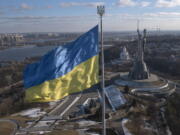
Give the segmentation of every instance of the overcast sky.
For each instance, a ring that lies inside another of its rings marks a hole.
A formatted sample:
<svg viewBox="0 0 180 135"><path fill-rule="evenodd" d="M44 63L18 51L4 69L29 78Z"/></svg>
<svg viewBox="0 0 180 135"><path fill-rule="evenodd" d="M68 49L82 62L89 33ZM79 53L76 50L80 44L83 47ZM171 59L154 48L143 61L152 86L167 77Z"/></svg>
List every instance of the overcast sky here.
<svg viewBox="0 0 180 135"><path fill-rule="evenodd" d="M106 8L106 13L104 17L104 27L105 31L118 31L135 30L137 25L137 19L140 19L140 28L146 28L149 30L154 30L158 28L162 30L180 30L180 0L0 0L0 33L9 32L81 32L86 31L98 23L98 17L96 13L96 6L100 4L104 4Z"/></svg>

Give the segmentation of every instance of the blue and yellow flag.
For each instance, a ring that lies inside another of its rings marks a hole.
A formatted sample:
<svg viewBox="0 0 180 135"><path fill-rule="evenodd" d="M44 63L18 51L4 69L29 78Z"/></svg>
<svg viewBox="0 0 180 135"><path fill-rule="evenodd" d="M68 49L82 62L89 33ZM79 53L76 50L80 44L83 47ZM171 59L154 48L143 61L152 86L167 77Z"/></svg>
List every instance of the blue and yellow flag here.
<svg viewBox="0 0 180 135"><path fill-rule="evenodd" d="M98 46L98 26L96 26L86 33L81 36L76 40L63 46L54 49L41 58L41 60L35 63L27 65L27 66L24 72L24 84L26 89L25 94L25 100L28 102L46 102L58 100L72 93L76 93L91 87L93 85L98 83L98 73L99 69L98 54L99 53Z"/></svg>

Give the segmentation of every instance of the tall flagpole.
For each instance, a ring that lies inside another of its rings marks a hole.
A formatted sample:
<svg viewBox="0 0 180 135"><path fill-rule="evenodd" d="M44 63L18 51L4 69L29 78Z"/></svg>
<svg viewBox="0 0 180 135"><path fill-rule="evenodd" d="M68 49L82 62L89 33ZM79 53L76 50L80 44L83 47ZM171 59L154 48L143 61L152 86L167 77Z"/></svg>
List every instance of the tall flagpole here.
<svg viewBox="0 0 180 135"><path fill-rule="evenodd" d="M105 7L102 5L98 6L97 7L97 13L98 13L100 17L100 21L101 35L100 33L101 37L101 70L102 68L101 74L102 72L101 77L102 77L101 81L102 97L102 121L103 131L102 129L103 135L106 135L106 122L105 115L106 111L105 106L105 91L104 87L105 88L104 73L104 53L103 42L103 38L102 23L102 18L105 12Z"/></svg>

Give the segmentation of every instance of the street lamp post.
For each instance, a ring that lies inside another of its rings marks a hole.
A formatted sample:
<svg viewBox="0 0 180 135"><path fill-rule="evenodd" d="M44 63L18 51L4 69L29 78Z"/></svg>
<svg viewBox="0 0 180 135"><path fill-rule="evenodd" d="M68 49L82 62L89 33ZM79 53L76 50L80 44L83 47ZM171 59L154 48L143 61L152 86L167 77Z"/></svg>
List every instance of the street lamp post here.
<svg viewBox="0 0 180 135"><path fill-rule="evenodd" d="M101 80L102 98L102 121L103 131L103 135L106 135L106 122L105 115L106 111L105 106L106 108L105 103L105 91L104 87L105 88L104 73L104 53L103 42L103 38L102 23L102 18L105 12L105 6L101 5L99 6L97 6L97 13L100 17L100 22L101 34L100 32L101 38L101 70L102 68L101 77L102 77Z"/></svg>

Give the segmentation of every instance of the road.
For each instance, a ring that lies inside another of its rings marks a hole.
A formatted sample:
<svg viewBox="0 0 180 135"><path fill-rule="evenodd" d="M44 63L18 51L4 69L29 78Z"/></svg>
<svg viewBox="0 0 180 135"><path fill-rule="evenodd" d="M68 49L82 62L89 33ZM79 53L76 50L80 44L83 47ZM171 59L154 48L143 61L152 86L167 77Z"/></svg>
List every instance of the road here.
<svg viewBox="0 0 180 135"><path fill-rule="evenodd" d="M70 95L64 99L65 100L50 113L50 116L55 116L66 117L74 113L75 112L76 112L80 109L77 107L81 105L89 98L95 98L99 97L97 90L93 89L95 90L90 89L89 90L83 91L77 94L74 94Z"/></svg>

